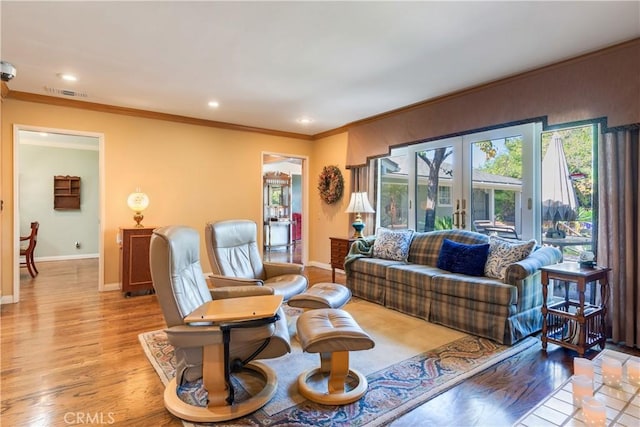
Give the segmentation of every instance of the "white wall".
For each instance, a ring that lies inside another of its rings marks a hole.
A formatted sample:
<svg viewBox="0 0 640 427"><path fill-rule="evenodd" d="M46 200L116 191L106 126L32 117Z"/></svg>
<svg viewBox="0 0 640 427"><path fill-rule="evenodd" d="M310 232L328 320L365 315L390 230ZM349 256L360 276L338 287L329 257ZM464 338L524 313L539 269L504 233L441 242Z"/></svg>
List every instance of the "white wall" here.
<svg viewBox="0 0 640 427"><path fill-rule="evenodd" d="M36 259L55 259L78 258L98 256L99 218L99 183L98 143L96 138L95 146L79 147L71 143L65 145L64 142L51 145L31 141L28 136L21 135L19 159L19 198L20 232L22 236L29 234L30 222L37 220L40 224L35 255ZM81 210L53 210L53 179L55 175L81 176ZM81 247L75 248L75 242L79 242ZM74 136L69 136L69 142L73 141Z"/></svg>

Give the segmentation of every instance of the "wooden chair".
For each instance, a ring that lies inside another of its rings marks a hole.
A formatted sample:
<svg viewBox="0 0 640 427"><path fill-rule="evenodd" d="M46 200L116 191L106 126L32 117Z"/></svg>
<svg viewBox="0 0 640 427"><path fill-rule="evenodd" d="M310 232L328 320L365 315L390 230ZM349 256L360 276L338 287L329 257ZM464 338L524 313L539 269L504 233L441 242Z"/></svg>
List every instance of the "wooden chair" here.
<svg viewBox="0 0 640 427"><path fill-rule="evenodd" d="M28 270L31 277L35 277L39 273L35 265L34 258L34 253L37 241L37 235L39 227L39 223L37 222L31 222L31 232L29 236L20 237L20 241L28 241L28 247L20 249L20 256L24 256L25 261L20 263L20 267L26 267Z"/></svg>

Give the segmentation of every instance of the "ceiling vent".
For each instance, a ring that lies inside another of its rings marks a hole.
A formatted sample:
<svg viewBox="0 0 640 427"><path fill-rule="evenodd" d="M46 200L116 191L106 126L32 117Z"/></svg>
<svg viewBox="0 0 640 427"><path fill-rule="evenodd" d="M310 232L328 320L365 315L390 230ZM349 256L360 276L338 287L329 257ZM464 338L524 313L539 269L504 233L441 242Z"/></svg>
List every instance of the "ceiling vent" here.
<svg viewBox="0 0 640 427"><path fill-rule="evenodd" d="M65 89L53 88L45 86L44 88L46 92L55 95L59 96L78 97L86 98L88 96L87 93L83 92L79 92L71 90Z"/></svg>

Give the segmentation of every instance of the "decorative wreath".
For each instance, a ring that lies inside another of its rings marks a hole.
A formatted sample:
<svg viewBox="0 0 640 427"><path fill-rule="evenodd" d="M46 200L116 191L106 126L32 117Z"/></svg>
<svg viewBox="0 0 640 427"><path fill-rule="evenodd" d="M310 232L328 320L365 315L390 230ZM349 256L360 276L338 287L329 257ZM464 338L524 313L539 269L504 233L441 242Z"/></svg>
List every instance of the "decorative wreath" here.
<svg viewBox="0 0 640 427"><path fill-rule="evenodd" d="M321 174L319 175L318 188L321 198L328 204L332 204L339 200L343 194L344 184L344 180L340 170L337 166L331 165L324 167Z"/></svg>

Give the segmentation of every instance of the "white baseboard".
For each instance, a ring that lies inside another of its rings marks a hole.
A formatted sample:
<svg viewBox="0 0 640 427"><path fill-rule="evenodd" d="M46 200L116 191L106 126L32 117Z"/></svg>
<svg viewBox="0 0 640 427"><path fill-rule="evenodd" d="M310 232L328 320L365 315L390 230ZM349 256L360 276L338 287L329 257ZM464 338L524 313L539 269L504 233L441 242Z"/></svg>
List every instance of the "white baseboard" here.
<svg viewBox="0 0 640 427"><path fill-rule="evenodd" d="M72 255L50 256L37 257L33 260L36 262L59 261L70 260L84 259L95 258L99 258L99 254L86 254Z"/></svg>
<svg viewBox="0 0 640 427"><path fill-rule="evenodd" d="M307 264L310 266L319 268L327 270L331 270L331 266L330 264L322 263L315 261L311 261Z"/></svg>
<svg viewBox="0 0 640 427"><path fill-rule="evenodd" d="M11 295L7 295L9 296L2 296L0 299L0 305L5 304L10 304L14 302L13 296Z"/></svg>
<svg viewBox="0 0 640 427"><path fill-rule="evenodd" d="M112 283L104 284L102 291L119 291L123 288L122 287L120 282L116 282Z"/></svg>

